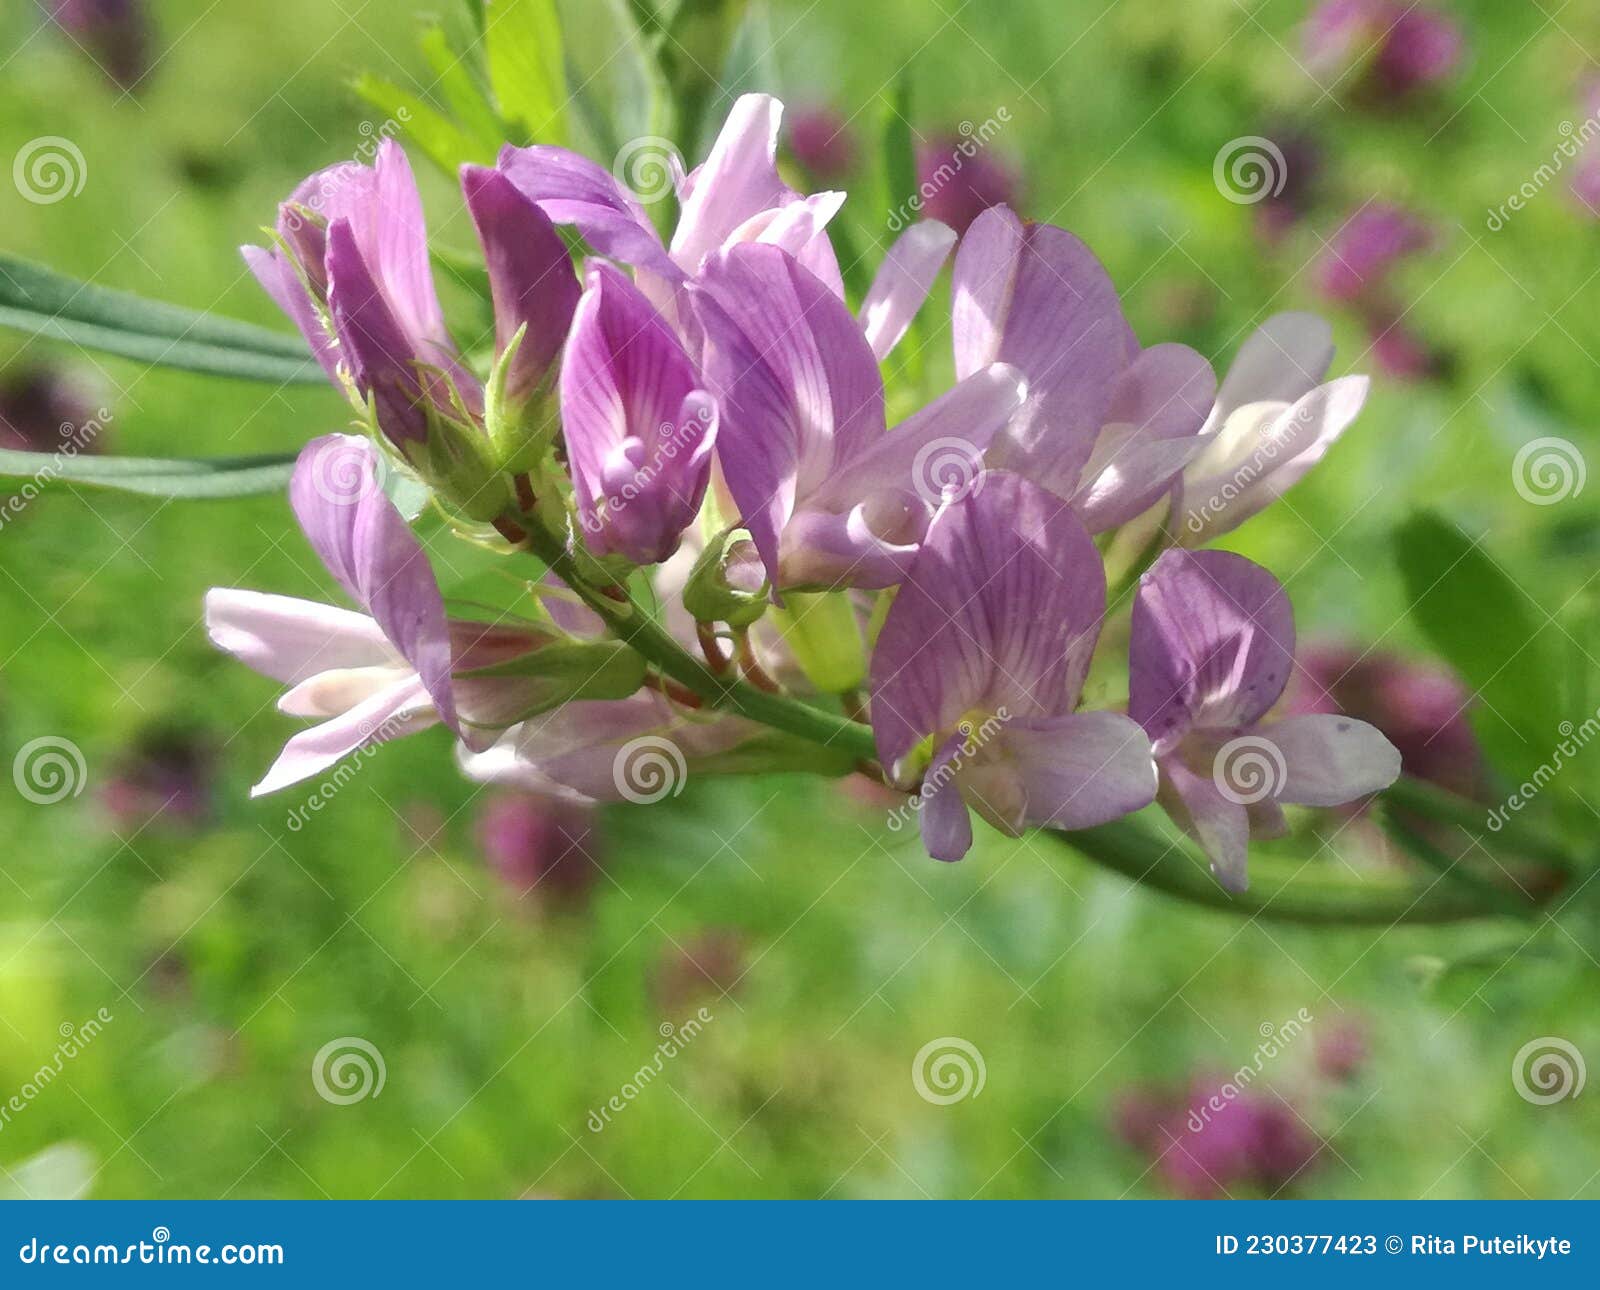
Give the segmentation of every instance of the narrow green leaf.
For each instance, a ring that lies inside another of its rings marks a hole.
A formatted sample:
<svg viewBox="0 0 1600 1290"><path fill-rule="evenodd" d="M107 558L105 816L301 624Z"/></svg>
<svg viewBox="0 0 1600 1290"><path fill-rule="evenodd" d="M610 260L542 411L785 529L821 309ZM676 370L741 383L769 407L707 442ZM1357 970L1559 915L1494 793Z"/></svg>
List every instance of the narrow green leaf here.
<svg viewBox="0 0 1600 1290"><path fill-rule="evenodd" d="M554 0L486 0L485 9L489 78L502 117L520 127L526 137L521 141L565 144L564 110L567 94L560 23Z"/></svg>
<svg viewBox="0 0 1600 1290"><path fill-rule="evenodd" d="M917 189L917 171L912 129L912 90L909 72L902 72L890 91L882 97L881 137L887 202L885 207L892 231L897 231L914 220L914 213L906 209L906 204Z"/></svg>
<svg viewBox="0 0 1600 1290"><path fill-rule="evenodd" d="M471 135L418 97L371 73L364 73L354 83L355 91L382 112L401 123L407 135L425 155L454 180L462 163L493 165L496 148Z"/></svg>
<svg viewBox="0 0 1600 1290"><path fill-rule="evenodd" d="M239 378L284 383L320 383L325 379L300 337L86 283L25 260L0 255L0 326L156 365Z"/></svg>
<svg viewBox="0 0 1600 1290"><path fill-rule="evenodd" d="M1478 698L1472 713L1474 727L1492 763L1513 780L1521 780L1546 759L1559 738L1561 669L1553 635L1529 598L1480 546L1454 525L1436 515L1422 512L1401 525L1396 537L1396 556L1414 620L1432 645L1459 674Z"/></svg>
<svg viewBox="0 0 1600 1290"><path fill-rule="evenodd" d="M51 454L0 449L0 477L29 480L39 486L62 484L91 486L150 496L178 499L218 499L276 492L286 488L297 456L292 453L215 459L153 458Z"/></svg>
<svg viewBox="0 0 1600 1290"><path fill-rule="evenodd" d="M503 125L489 100L486 87L474 76L472 67L464 55L454 49L443 26L433 25L424 29L419 44L436 77L436 85L457 122L492 154L496 153L505 136Z"/></svg>

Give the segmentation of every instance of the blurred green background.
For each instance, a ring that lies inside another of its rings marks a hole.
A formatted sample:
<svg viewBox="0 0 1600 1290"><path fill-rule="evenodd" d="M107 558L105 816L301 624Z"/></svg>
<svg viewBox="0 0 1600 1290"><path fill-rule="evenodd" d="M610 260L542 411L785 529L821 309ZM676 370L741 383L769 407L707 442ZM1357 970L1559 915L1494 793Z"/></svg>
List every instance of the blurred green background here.
<svg viewBox="0 0 1600 1290"><path fill-rule="evenodd" d="M252 803L247 794L290 731L271 684L211 650L199 622L205 589L220 584L326 598L330 587L279 498L228 505L55 493L0 529L0 751L56 735L80 747L89 770L81 796L46 806L0 791L0 1101L55 1061L63 1035L104 1009L113 1019L0 1124L0 1186L25 1191L41 1151L94 1196L1149 1196L1173 1185L1116 1127L1130 1097L1251 1064L1268 1028L1306 1009L1314 1021L1267 1064L1255 1090L1319 1143L1315 1159L1286 1181L1229 1183L1229 1195L1600 1197L1600 1098L1529 1104L1513 1086L1513 1055L1542 1035L1600 1055L1600 965L1584 921L1320 932L1187 908L1090 867L1054 841L982 835L965 864L936 865L863 794L809 778L700 781L654 808L605 808L589 845L604 873L578 897L519 892L486 862L478 830L487 795L457 776L441 731L383 748L303 831L285 826L299 793ZM1551 156L1600 57L1600 11L1483 1L1448 5L1469 42L1460 74L1399 111L1320 94L1299 65L1299 0L1004 0L784 0L769 9L771 84L795 108L830 105L872 149L883 88L909 63L919 135L1009 112L993 152L1023 175L1019 208L1082 235L1110 267L1141 338L1185 340L1223 368L1248 329L1277 308L1323 308L1341 340L1335 370L1378 373L1360 422L1291 499L1228 540L1286 580L1303 632L1417 654L1391 546L1395 525L1425 504L1486 539L1553 645L1595 565L1594 491L1536 507L1511 486L1516 448L1543 434L1592 448L1600 387L1600 225L1555 181L1496 233L1485 217ZM42 135L73 139L87 160L83 192L43 206L0 184L2 248L104 284L283 328L237 256L300 176L354 153L379 121L349 87L367 69L425 95L432 81L412 36L420 10L404 0L282 0L276 5L155 0L152 71L128 96L23 3L0 17L0 161ZM337 397L159 371L2 335L0 364L55 363L95 393L116 452L203 455L287 450L344 422ZM1350 210L1374 198L1404 204L1435 226L1435 247L1403 264L1394 288L1433 374L1405 379L1379 373L1358 313L1318 303L1309 266ZM1267 240L1256 209L1219 196L1212 160L1229 139L1290 129L1313 137L1321 162L1296 223ZM169 744L215 781L194 819L118 811L114 789ZM344 1106L318 1096L312 1060L328 1041L353 1035L383 1055L382 1093ZM954 1035L982 1053L982 1093L945 1106L920 1097L910 1071L925 1043ZM1376 828L1315 819L1281 847L1321 865L1393 864ZM587 1121L702 1006L714 1019L597 1133ZM457 197L418 159L439 241L471 246ZM1341 1070L1327 1053L1355 1034L1363 1055Z"/></svg>

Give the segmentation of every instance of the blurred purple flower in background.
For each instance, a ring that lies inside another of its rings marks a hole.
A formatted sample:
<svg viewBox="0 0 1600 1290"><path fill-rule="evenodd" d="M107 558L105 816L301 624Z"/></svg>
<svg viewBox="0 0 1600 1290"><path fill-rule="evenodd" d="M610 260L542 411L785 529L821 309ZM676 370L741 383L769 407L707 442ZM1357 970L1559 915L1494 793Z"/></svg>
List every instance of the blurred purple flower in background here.
<svg viewBox="0 0 1600 1290"><path fill-rule="evenodd" d="M124 752L102 790L101 801L119 833L132 833L148 825L196 830L212 818L215 757L210 741L192 731L164 730L146 733Z"/></svg>
<svg viewBox="0 0 1600 1290"><path fill-rule="evenodd" d="M923 202L919 215L945 223L961 235L980 214L993 206L1017 204L1022 190L1019 172L964 135L937 135L918 150L918 180Z"/></svg>
<svg viewBox="0 0 1600 1290"><path fill-rule="evenodd" d="M1569 188L1573 197L1591 216L1600 218L1600 149L1587 149L1579 155L1574 172L1569 182ZM1600 121L1600 73L1592 73L1585 76L1579 91L1580 109L1586 120ZM1566 123L1563 128L1570 129L1570 123ZM1585 132L1579 138L1588 138Z"/></svg>
<svg viewBox="0 0 1600 1290"><path fill-rule="evenodd" d="M788 132L788 148L795 162L805 171L808 178L819 184L829 185L841 182L855 171L860 156L857 140L846 119L831 107L817 106L798 110L791 119Z"/></svg>
<svg viewBox="0 0 1600 1290"><path fill-rule="evenodd" d="M64 34L97 64L113 83L126 90L132 91L150 68L149 52L150 34L147 12L142 0L41 0L46 15Z"/></svg>
<svg viewBox="0 0 1600 1290"><path fill-rule="evenodd" d="M1420 217L1393 203L1370 201L1350 216L1335 234L1315 268L1317 288L1329 300L1346 303L1369 298L1386 286L1390 274L1403 259L1432 249L1436 239L1433 227Z"/></svg>
<svg viewBox="0 0 1600 1290"><path fill-rule="evenodd" d="M476 828L479 844L497 875L519 896L535 892L552 902L577 903L588 893L598 874L598 836L594 808L570 797L506 791L492 796L479 815Z"/></svg>
<svg viewBox="0 0 1600 1290"><path fill-rule="evenodd" d="M1269 244L1278 241L1309 212L1325 165L1324 149L1318 140L1308 132L1297 127L1283 126L1265 132L1283 158L1280 188L1267 188L1266 195L1254 206L1258 235Z"/></svg>
<svg viewBox="0 0 1600 1290"><path fill-rule="evenodd" d="M714 1000L732 992L738 985L746 972L746 952L744 938L736 931L725 928L709 927L698 931L686 940L676 943L669 941L656 964L652 980L652 990L659 1012L669 1016L676 1015L705 1000Z"/></svg>
<svg viewBox="0 0 1600 1290"><path fill-rule="evenodd" d="M1365 1066L1370 1056L1369 1029L1365 1021L1353 1015L1337 1020L1325 1028L1319 1027L1316 1033L1314 1044L1315 1061L1319 1072L1328 1079L1343 1082L1354 1079Z"/></svg>
<svg viewBox="0 0 1600 1290"><path fill-rule="evenodd" d="M93 405L88 389L58 368L30 364L7 372L0 379L0 448L51 453L72 445L75 452L93 452L99 449L100 422L107 417Z"/></svg>
<svg viewBox="0 0 1600 1290"><path fill-rule="evenodd" d="M1249 1091L1214 1077L1199 1076L1182 1095L1151 1088L1134 1089L1119 1097L1112 1115L1116 1135L1149 1158L1162 1188L1182 1197L1196 1199L1231 1196L1240 1189L1274 1195L1300 1176L1317 1158L1321 1144L1291 1104L1273 1093Z"/></svg>
<svg viewBox="0 0 1600 1290"><path fill-rule="evenodd" d="M1363 651L1349 644L1324 642L1306 647L1299 655L1288 707L1295 713L1337 713L1366 721L1381 731L1400 753L1404 773L1465 796L1477 795L1484 788L1481 751L1465 714L1471 696L1462 684L1437 664L1411 662L1387 651Z"/></svg>
<svg viewBox="0 0 1600 1290"><path fill-rule="evenodd" d="M1336 81L1357 67L1356 95L1387 105L1448 79L1460 66L1466 48L1461 25L1441 12L1407 0L1325 0L1313 12L1305 27L1304 47L1311 72L1319 80Z"/></svg>

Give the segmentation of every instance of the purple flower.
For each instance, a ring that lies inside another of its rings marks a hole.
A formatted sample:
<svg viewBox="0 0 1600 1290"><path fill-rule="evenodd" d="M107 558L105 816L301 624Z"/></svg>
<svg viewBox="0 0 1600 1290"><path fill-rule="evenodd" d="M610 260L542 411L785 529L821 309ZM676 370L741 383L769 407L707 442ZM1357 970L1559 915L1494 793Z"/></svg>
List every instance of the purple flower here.
<svg viewBox="0 0 1600 1290"><path fill-rule="evenodd" d="M1315 75L1336 79L1359 63L1363 68L1358 85L1359 94L1389 104L1444 81L1456 71L1462 60L1465 42L1460 25L1442 13L1407 0L1324 0L1310 17L1305 30L1304 43L1308 63Z"/></svg>
<svg viewBox="0 0 1600 1290"><path fill-rule="evenodd" d="M1413 332L1398 311L1388 307L1376 306L1363 311L1371 339L1369 348L1380 369L1391 378L1402 381L1413 381L1427 378L1440 373L1442 362L1440 355Z"/></svg>
<svg viewBox="0 0 1600 1290"><path fill-rule="evenodd" d="M212 815L214 752L208 741L181 730L164 730L141 736L120 759L102 793L102 802L119 831L133 832L153 823L190 830L204 825Z"/></svg>
<svg viewBox="0 0 1600 1290"><path fill-rule="evenodd" d="M1284 159L1280 172L1282 188L1269 191L1255 207L1257 229L1263 240L1270 244L1278 242L1309 213L1318 189L1320 177L1325 167L1323 147L1314 136L1300 129L1287 127L1266 131Z"/></svg>
<svg viewBox="0 0 1600 1290"><path fill-rule="evenodd" d="M962 135L939 136L917 150L917 168L923 215L948 225L962 236L981 214L992 207L1016 204L1020 195L1020 178L1016 171L986 150L982 145Z"/></svg>
<svg viewBox="0 0 1600 1290"><path fill-rule="evenodd" d="M597 874L598 837L593 807L568 795L550 795L505 791L491 796L478 817L478 842L496 873L518 896L536 892L552 901L572 902L587 894Z"/></svg>
<svg viewBox="0 0 1600 1290"><path fill-rule="evenodd" d="M1366 1065L1370 1056L1369 1028L1365 1021L1354 1015L1317 1030L1314 1048L1315 1061L1319 1072L1328 1079L1344 1082L1354 1079Z"/></svg>
<svg viewBox="0 0 1600 1290"><path fill-rule="evenodd" d="M1071 233L1050 225L1026 225L1006 208L982 213L962 240L954 268L952 319L957 376L967 377L998 361L1015 367L1027 381L1027 400L987 451L988 464L1018 473L1069 501L1092 533L1112 529L1152 506L1204 444L1197 436L1212 404L1216 380L1206 360L1186 346L1169 343L1142 350L1123 314L1114 285L1092 252Z"/></svg>
<svg viewBox="0 0 1600 1290"><path fill-rule="evenodd" d="M1135 721L1112 712L1075 713L1105 608L1105 578L1099 555L1082 525L1060 498L1014 475L991 470L968 495L941 508L883 624L871 663L871 720L881 762L902 785L922 784L917 799L923 842L936 859L957 861L973 842L968 807L1014 837L1027 823L1075 830L1103 823L1149 804L1157 787L1149 742Z"/></svg>
<svg viewBox="0 0 1600 1290"><path fill-rule="evenodd" d="M46 12L55 25L96 63L111 81L124 90L133 90L149 69L150 30L144 0L41 0Z"/></svg>
<svg viewBox="0 0 1600 1290"><path fill-rule="evenodd" d="M982 452L1018 406L1023 390L1016 373L1002 364L988 365L890 431L886 431L883 383L869 338L831 288L776 246L738 245L712 256L688 291L705 337L704 373L722 414L717 454L729 492L776 588L893 585L903 577L941 494L940 480L931 477L942 463L968 476L976 475Z"/></svg>
<svg viewBox="0 0 1600 1290"><path fill-rule="evenodd" d="M1354 213L1337 231L1314 270L1318 288L1330 301L1349 302L1372 297L1383 289L1396 265L1407 257L1429 250L1435 243L1435 231L1426 221L1396 205L1371 201Z"/></svg>
<svg viewBox="0 0 1600 1290"><path fill-rule="evenodd" d="M211 641L255 670L291 686L278 705L288 715L319 719L319 724L293 737L252 795L272 792L313 775L359 749L442 722L473 746L484 747L537 701L537 682L520 676L469 675L527 654L550 639L550 632L448 620L439 588L419 543L380 486L380 460L371 442L358 436L328 435L311 442L301 453L290 486L290 503L315 552L364 613L276 595L216 587L206 595L206 621Z"/></svg>
<svg viewBox="0 0 1600 1290"><path fill-rule="evenodd" d="M1404 773L1468 797L1477 796L1484 788L1482 752L1466 716L1472 697L1456 678L1437 665L1409 661L1389 651L1362 650L1342 644L1321 644L1303 649L1297 662L1296 682L1289 694L1290 710L1297 713L1339 713L1371 723L1398 749Z"/></svg>
<svg viewBox="0 0 1600 1290"><path fill-rule="evenodd" d="M1169 550L1142 578L1132 611L1129 713L1150 736L1160 771L1160 799L1171 818L1200 842L1221 885L1234 892L1246 889L1248 840L1279 835L1286 828L1281 803L1333 807L1389 786L1400 774L1400 755L1379 730L1364 722L1336 714L1299 714L1264 726L1261 722L1283 692L1293 667L1294 631L1291 606L1278 581L1263 568L1228 552Z"/></svg>
<svg viewBox="0 0 1600 1290"><path fill-rule="evenodd" d="M680 536L698 514L709 478L718 413L673 330L638 289L621 272L603 262L590 265L586 289L577 310L560 377L561 409L577 507L589 548L598 554L619 554L640 565L662 562L677 548Z"/></svg>
<svg viewBox="0 0 1600 1290"><path fill-rule="evenodd" d="M1287 313L1273 316L1245 341L1221 384L1200 436L1201 450L1183 470L1174 498L1171 526L1175 540L1185 547L1197 547L1245 522L1301 479L1323 456L1359 413L1370 387L1366 376L1348 376L1320 384L1334 356L1331 328L1322 320L1310 314Z"/></svg>
<svg viewBox="0 0 1600 1290"><path fill-rule="evenodd" d="M664 1016L676 1016L707 999L714 1000L731 993L739 984L747 970L744 938L739 933L727 928L706 928L695 932L681 943L671 942L664 948L654 968L651 985L657 1008Z"/></svg>
<svg viewBox="0 0 1600 1290"><path fill-rule="evenodd" d="M838 183L852 174L858 164L858 148L855 136L848 122L836 111L826 106L797 110L791 122L788 135L789 150L797 163L814 179L825 184Z"/></svg>
<svg viewBox="0 0 1600 1290"><path fill-rule="evenodd" d="M0 448L47 453L65 451L94 453L100 450L101 424L109 415L91 402L89 392L69 375L51 367L29 366L8 371L0 382Z"/></svg>

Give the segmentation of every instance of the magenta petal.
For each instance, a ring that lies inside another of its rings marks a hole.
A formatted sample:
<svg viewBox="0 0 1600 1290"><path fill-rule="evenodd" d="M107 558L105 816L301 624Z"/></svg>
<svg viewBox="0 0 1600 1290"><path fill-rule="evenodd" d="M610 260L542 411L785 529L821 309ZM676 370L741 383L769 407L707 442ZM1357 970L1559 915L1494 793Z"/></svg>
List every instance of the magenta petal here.
<svg viewBox="0 0 1600 1290"><path fill-rule="evenodd" d="M1258 565L1229 552L1171 550L1162 555L1142 580L1132 609L1129 714L1146 729L1159 752L1165 752L1191 727L1219 729L1252 725L1278 700L1293 667L1294 631L1291 605L1276 578Z"/></svg>
<svg viewBox="0 0 1600 1290"><path fill-rule="evenodd" d="M519 328L527 327L509 376L508 391L515 400L525 398L538 386L561 351L581 292L567 248L549 218L500 171L464 165L461 174L463 190L484 251L495 312L497 352L503 352Z"/></svg>
<svg viewBox="0 0 1600 1290"><path fill-rule="evenodd" d="M928 735L944 735L970 712L996 713L1006 720L1063 715L1075 707L1084 662L1093 650L1105 604L1104 570L1097 550L1066 502L1043 489L1007 472L988 472L978 489L939 511L881 629L871 662L872 722L882 762L891 768Z"/></svg>
<svg viewBox="0 0 1600 1290"><path fill-rule="evenodd" d="M1006 727L1001 738L1021 777L1027 795L1026 820L1032 824L1071 830L1094 827L1146 807L1156 798L1157 774L1148 736L1138 724L1120 713L1089 712L1014 722Z"/></svg>
<svg viewBox="0 0 1600 1290"><path fill-rule="evenodd" d="M1071 497L1111 403L1119 374L1137 352L1111 280L1091 251L1072 234L1050 225L1025 225L1004 206L980 214L963 239L954 266L952 317L957 376L965 376L994 361L1005 361L1020 370L1030 386L1027 404L989 456L992 464L1015 471Z"/></svg>
<svg viewBox="0 0 1600 1290"><path fill-rule="evenodd" d="M830 289L778 247L744 243L712 256L690 291L706 337L705 373L722 412L717 454L730 492L774 581L778 575L779 535L797 503L822 484L836 464L878 440L884 433L884 394L876 363L855 319Z"/></svg>
<svg viewBox="0 0 1600 1290"><path fill-rule="evenodd" d="M1362 721L1334 714L1310 714L1290 717L1262 728L1259 734L1270 740L1282 757L1285 770L1282 787L1275 793L1279 800L1306 806L1325 807L1338 806L1391 786L1401 772L1401 754L1378 729Z"/></svg>
<svg viewBox="0 0 1600 1290"><path fill-rule="evenodd" d="M954 230L936 220L921 221L906 229L889 248L860 307L860 320L872 351L880 361L887 356L900 341L923 304L957 240Z"/></svg>
<svg viewBox="0 0 1600 1290"><path fill-rule="evenodd" d="M354 600L370 613L398 653L415 669L444 722L455 730L457 723L451 688L452 650L442 597L423 550L397 510L381 489L377 451L363 437L330 435L311 441L300 454L290 485L290 503L315 552Z"/></svg>
<svg viewBox="0 0 1600 1290"><path fill-rule="evenodd" d="M736 100L705 162L697 169L694 182L685 198L671 245L672 258L687 274L696 274L705 258L720 249L739 226L765 210L787 204L798 196L779 177L776 164L777 140L783 104L769 95L745 94Z"/></svg>
<svg viewBox="0 0 1600 1290"><path fill-rule="evenodd" d="M573 225L595 251L624 263L648 269L674 282L684 277L668 255L643 207L601 165L566 149L545 144L520 149L508 146L501 150L496 167L556 225Z"/></svg>

